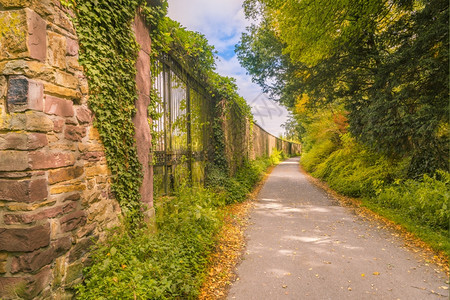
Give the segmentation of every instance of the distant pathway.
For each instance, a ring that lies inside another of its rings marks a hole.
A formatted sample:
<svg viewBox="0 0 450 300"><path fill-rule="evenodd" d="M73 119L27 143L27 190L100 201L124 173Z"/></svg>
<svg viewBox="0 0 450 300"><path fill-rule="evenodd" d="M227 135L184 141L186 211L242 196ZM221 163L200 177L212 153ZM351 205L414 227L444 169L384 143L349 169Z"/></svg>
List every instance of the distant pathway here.
<svg viewBox="0 0 450 300"><path fill-rule="evenodd" d="M292 158L282 163L273 170L258 197L259 201L251 214L250 223L246 233L248 243L244 259L237 269L238 280L234 282L228 295L228 299L402 299L448 299L448 292L445 275L434 266L421 261L419 256L404 246L402 241L394 232L380 228L376 222L369 221L352 214L351 210L340 206L324 192L313 186L299 170L297 158Z"/></svg>

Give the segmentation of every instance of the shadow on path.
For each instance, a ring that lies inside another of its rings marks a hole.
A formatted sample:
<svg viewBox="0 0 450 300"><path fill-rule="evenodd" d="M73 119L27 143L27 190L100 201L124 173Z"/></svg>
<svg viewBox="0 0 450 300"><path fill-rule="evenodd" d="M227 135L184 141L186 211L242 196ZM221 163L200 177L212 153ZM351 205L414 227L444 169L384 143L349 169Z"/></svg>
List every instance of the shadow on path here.
<svg viewBox="0 0 450 300"><path fill-rule="evenodd" d="M257 204L250 217L250 225L247 230L246 235L248 242L243 262L237 268L238 279L233 283L228 295L228 299L406 299L448 299L448 293L445 275L437 267L423 262L419 256L406 246L396 233L383 228L375 221L368 221L353 214L349 209L342 207L323 191L312 185L300 171L298 166L299 158L291 158L275 168L259 194Z"/></svg>

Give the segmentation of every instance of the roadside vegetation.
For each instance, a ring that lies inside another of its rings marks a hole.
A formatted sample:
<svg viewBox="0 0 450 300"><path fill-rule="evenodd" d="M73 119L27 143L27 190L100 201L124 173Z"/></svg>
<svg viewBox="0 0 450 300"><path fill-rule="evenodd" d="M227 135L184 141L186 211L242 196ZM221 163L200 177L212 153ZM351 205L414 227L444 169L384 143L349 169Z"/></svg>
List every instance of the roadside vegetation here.
<svg viewBox="0 0 450 300"><path fill-rule="evenodd" d="M418 178L409 178L407 174L410 158L394 159L373 151L368 147L358 143L348 132L344 133L339 130L338 118L330 113L319 117L307 127L310 139L306 141L301 161L303 168L314 176L327 182L332 189L344 195L361 199L363 205L385 217L398 223L430 245L434 250L444 252L446 256L450 258L450 240L449 235L450 213L449 204L450 174L444 170L437 170L431 174L424 174ZM323 130L324 126L328 129L325 135ZM318 131L313 131L318 128L322 129Z"/></svg>
<svg viewBox="0 0 450 300"><path fill-rule="evenodd" d="M208 257L214 249L227 205L244 201L269 166L279 163L284 157L283 153L275 151L272 156L246 162L232 178L218 168L214 169L208 179L207 187L181 185L174 195L162 197L156 200L156 225L152 227L131 228L121 227L112 229L106 240L98 243L92 255L92 265L85 270L85 282L77 287L77 298L84 299L193 299L198 296L208 268Z"/></svg>
<svg viewBox="0 0 450 300"><path fill-rule="evenodd" d="M331 2L319 0L244 0L244 7L247 18L254 22L243 35L236 49L240 62L266 91L290 109L292 117L285 125L288 138L302 142L303 152L301 162L304 168L314 176L326 181L331 188L347 196L360 198L365 206L402 225L434 248L450 256L449 225L450 221L449 198L450 177L449 170L449 67L449 23L448 1L435 0L353 1L340 0Z"/></svg>

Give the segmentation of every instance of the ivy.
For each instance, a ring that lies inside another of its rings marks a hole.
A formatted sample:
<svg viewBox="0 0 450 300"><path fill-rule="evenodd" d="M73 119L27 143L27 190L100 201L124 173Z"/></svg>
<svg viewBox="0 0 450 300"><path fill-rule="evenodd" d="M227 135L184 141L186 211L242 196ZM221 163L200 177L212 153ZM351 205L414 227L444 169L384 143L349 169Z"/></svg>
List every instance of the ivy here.
<svg viewBox="0 0 450 300"><path fill-rule="evenodd" d="M88 104L95 115L94 125L98 130L105 149L107 162L112 174L112 188L126 218L132 224L137 224L142 219L139 189L142 183L142 168L138 159L135 138L135 129L132 118L136 112L135 105L137 94L135 79L136 73L135 65L139 48L131 24L135 17L137 10L141 12L149 26L152 43L151 59L155 59L160 52L169 53L194 75L197 79L205 84L214 102L226 99L224 111L228 110L231 104L237 104L244 118L252 119L251 111L243 98L238 95L236 84L232 78L221 76L215 72L216 52L202 34L188 30L166 16L167 10L167 0L155 0L151 1L137 0L61 0L62 4L72 10L75 14L73 20L80 43L80 53L79 62L84 68L89 84L90 92ZM214 127L214 138L217 164L225 168L226 164L224 153L225 146L219 137L223 134L218 119ZM151 102L149 108L149 121L160 118L157 108L160 102L158 94L155 90L151 90ZM154 71L152 63L152 75L158 74Z"/></svg>
<svg viewBox="0 0 450 300"><path fill-rule="evenodd" d="M146 19L157 28L158 21L164 16L167 5L165 1L154 7L143 6L143 0L68 0L61 3L71 9L76 14L73 20L80 43L80 53L79 62L85 69L85 73L88 79L90 91L88 104L95 115L94 124L98 131L105 148L107 162L112 174L112 188L126 218L131 223L137 224L142 219L139 189L142 183L142 168L138 159L135 138L135 129L132 118L136 112L135 105L137 94L135 79L136 73L135 65L139 48L131 24L140 6L145 11Z"/></svg>

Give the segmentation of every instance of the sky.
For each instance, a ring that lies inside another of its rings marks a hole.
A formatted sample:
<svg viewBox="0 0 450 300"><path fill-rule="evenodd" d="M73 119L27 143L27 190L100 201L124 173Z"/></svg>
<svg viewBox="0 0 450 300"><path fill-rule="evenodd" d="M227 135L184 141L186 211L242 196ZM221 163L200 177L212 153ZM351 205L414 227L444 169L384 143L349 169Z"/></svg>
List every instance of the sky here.
<svg viewBox="0 0 450 300"><path fill-rule="evenodd" d="M286 109L269 99L266 95L262 93L261 88L256 84L252 83L251 76L247 75L245 69L241 67L234 52L235 46L239 41L241 34L250 23L245 18L242 6L243 0L168 0L169 5L168 14L169 17L179 22L189 30L200 32L205 35L211 45L214 45L218 53L219 59L217 62L217 72L224 76L234 77L238 86L238 93L245 98L247 102L252 108L253 114L257 123L267 131L277 136L285 132L281 125L286 121L288 113Z"/></svg>

